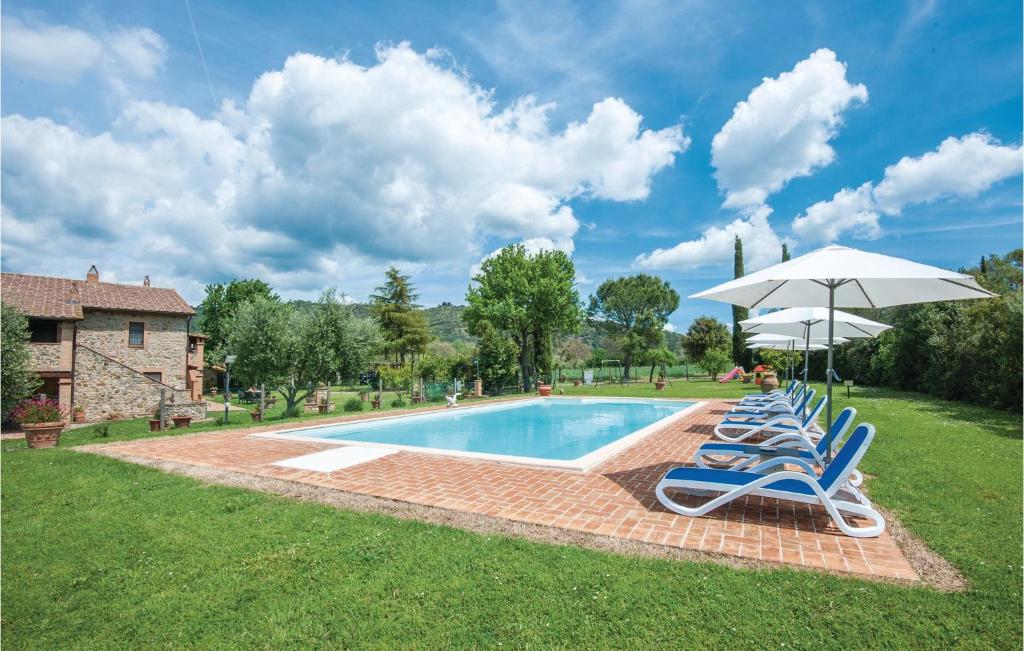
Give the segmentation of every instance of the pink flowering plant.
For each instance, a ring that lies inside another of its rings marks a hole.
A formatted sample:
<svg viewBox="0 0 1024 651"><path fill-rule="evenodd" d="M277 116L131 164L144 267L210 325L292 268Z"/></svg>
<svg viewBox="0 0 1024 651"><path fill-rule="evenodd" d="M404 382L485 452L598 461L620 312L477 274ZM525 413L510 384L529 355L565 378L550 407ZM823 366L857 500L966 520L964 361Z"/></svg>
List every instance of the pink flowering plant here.
<svg viewBox="0 0 1024 651"><path fill-rule="evenodd" d="M38 424L62 421L64 415L57 400L43 395L39 395L22 401L12 411L13 418L23 424Z"/></svg>

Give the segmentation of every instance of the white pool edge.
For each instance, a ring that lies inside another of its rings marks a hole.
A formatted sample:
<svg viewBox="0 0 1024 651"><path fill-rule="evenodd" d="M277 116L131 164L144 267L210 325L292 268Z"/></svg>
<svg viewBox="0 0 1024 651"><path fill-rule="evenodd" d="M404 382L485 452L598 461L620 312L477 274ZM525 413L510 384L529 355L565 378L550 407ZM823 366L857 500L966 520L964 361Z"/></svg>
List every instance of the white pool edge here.
<svg viewBox="0 0 1024 651"><path fill-rule="evenodd" d="M635 445L649 435L683 418L706 405L707 401L695 401L678 398L646 398L603 396L550 396L481 405L471 405L428 412L403 414L301 427L279 432L253 433L248 437L310 442L338 446L375 447L428 455L451 457L565 470L586 471ZM690 406L667 416L578 458L570 460L559 460L488 453L362 441L329 439L319 437L295 435L290 433L358 423L362 420L376 422L403 418L450 414L454 410L472 410L514 403L519 405L547 400L576 399L639 402L648 402L652 400L671 402L693 402Z"/></svg>

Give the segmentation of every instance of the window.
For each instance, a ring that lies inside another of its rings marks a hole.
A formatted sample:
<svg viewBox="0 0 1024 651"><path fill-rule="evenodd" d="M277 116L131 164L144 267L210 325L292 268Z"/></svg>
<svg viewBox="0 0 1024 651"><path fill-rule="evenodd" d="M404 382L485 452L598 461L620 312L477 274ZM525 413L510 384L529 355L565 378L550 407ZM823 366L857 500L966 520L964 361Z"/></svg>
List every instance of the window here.
<svg viewBox="0 0 1024 651"><path fill-rule="evenodd" d="M151 380L162 383L162 372L144 372L143 375Z"/></svg>
<svg viewBox="0 0 1024 651"><path fill-rule="evenodd" d="M132 347L142 347L144 344L144 322L129 322L128 345Z"/></svg>
<svg viewBox="0 0 1024 651"><path fill-rule="evenodd" d="M52 320L29 320L30 337L30 341L36 343L55 343L59 342L59 322Z"/></svg>

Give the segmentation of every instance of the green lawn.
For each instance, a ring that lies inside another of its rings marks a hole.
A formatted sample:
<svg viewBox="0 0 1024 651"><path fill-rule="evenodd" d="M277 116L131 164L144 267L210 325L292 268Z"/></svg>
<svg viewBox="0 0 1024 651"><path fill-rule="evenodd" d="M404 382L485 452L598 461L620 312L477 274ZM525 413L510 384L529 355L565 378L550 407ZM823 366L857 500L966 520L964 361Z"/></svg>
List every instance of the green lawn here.
<svg viewBox="0 0 1024 651"><path fill-rule="evenodd" d="M4 441L2 461L3 641L4 648L263 647L523 647L934 648L1021 648L1022 452L1020 416L915 395L856 388L851 402L880 432L863 465L872 497L961 570L972 582L969 591L951 594L797 570L735 570L714 564L636 558L494 536L486 537L448 528L340 510L237 489L214 486L109 459L66 450L26 451L21 441ZM750 390L734 383L676 382L665 393L642 387L588 387L587 394L734 397ZM111 427L109 440L140 436L125 423ZM68 444L99 441L87 431L69 436ZM848 403L842 390L837 407Z"/></svg>

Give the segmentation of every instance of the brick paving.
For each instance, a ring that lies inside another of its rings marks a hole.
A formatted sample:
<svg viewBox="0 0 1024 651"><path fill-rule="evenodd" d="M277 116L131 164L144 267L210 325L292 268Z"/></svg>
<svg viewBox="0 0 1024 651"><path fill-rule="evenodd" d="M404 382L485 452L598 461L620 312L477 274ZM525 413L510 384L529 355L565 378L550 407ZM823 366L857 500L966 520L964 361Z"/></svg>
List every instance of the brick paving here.
<svg viewBox="0 0 1024 651"><path fill-rule="evenodd" d="M403 451L363 464L328 473L277 467L273 462L334 447L330 444L250 437L254 430L238 430L108 444L103 449L144 458L233 471L539 525L764 561L893 579L918 580L917 574L888 532L877 538L857 539L842 535L820 507L749 496L696 519L669 512L658 503L653 488L664 473L672 467L691 464L696 447L713 437L712 430L730 405L724 402L708 402L701 408L655 432L629 448L585 472L516 465Z"/></svg>

